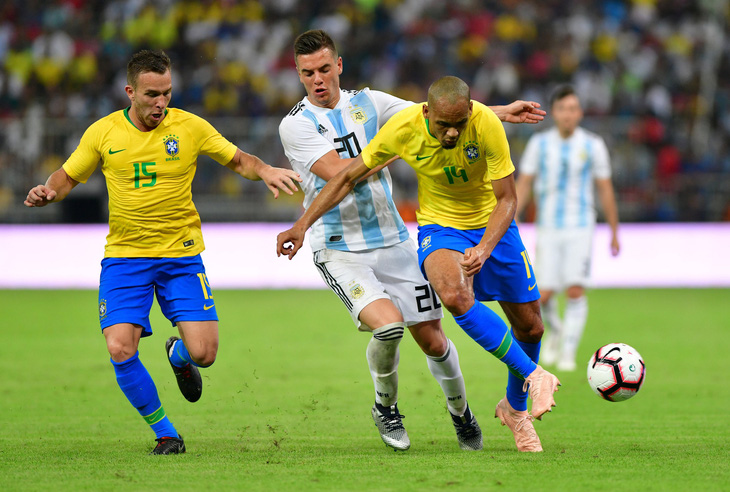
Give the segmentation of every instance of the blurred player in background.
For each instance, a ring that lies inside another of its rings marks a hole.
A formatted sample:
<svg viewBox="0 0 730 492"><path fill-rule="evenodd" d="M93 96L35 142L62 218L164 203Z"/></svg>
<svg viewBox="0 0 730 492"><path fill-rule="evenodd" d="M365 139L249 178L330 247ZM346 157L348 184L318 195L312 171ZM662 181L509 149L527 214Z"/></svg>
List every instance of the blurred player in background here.
<svg viewBox="0 0 730 492"><path fill-rule="evenodd" d="M543 328L538 303L539 293L513 218L516 207L512 165L504 129L497 115L485 105L471 101L468 85L456 77L443 77L429 87L428 105L410 105L389 120L358 156L323 188L294 226L277 237L277 253L293 257L301 246L306 230L352 192L362 185L361 180L399 156L416 170L419 186L419 258L422 271L457 322L474 340L509 366L510 370L506 397L497 405L496 416L513 431L518 449L522 451L543 451L527 409L527 387L533 400L533 416L539 418L554 405L553 395L559 380L536 365ZM475 302L475 293L478 300L499 300L514 329L514 338L501 318L480 302Z"/></svg>
<svg viewBox="0 0 730 492"><path fill-rule="evenodd" d="M45 185L38 185L30 190L24 203L30 207L40 207L63 200L77 184L86 182L100 161L109 192L109 229L101 273L99 293L99 318L118 384L125 395L155 433L157 444L150 454L176 454L185 452L185 444L162 407L154 382L138 357L139 338L152 335L149 314L155 294L163 314L178 327L181 338L171 336L164 346L182 394L191 402L198 401L202 392L202 382L198 367L208 367L215 361L218 347L218 319L212 293L200 255L204 248L200 219L192 200L191 186L199 154L207 155L244 177L253 180L263 180L277 198L280 189L292 195L300 178L293 171L271 167L252 155L246 154L224 138L206 121L190 113L169 107L172 89L170 59L164 52L143 50L133 55L128 64L126 92L132 104L126 109L115 112L91 125L84 134L77 148L63 165L49 177Z"/></svg>
<svg viewBox="0 0 730 492"><path fill-rule="evenodd" d="M365 353L375 387L375 401L371 414L384 442L395 449L408 449L410 442L397 406L399 345L406 326L426 355L429 369L443 390L461 449L472 450L482 449L481 430L468 405L456 348L441 329L442 310L438 298L419 270L416 250L393 201L391 177L386 168L368 172L340 204L313 224L310 239L315 264L324 281L340 298L360 330L373 333ZM296 67L307 94L282 121L279 131L285 152L293 167L303 178L304 206L308 207L327 182L340 171L346 168L391 117L414 103L368 88L358 91L341 90L339 80L344 66L331 37L325 31L313 30L299 35L294 44ZM537 123L544 114L536 103L517 101L511 105L492 108L506 121Z"/></svg>
<svg viewBox="0 0 730 492"><path fill-rule="evenodd" d="M542 291L541 303L543 316L547 322L548 330L543 346L542 361L545 365L557 363L558 370L571 371L576 367L575 355L587 320L588 306L585 290L589 283L593 234L596 220L593 189L594 183L608 224L611 230L610 250L613 257L619 254L618 226L619 222L607 147L601 137L578 126L583 116L579 99L571 85L557 87L551 98L550 105L555 127L532 136L527 144L519 165L519 176L516 182L518 200L517 217L521 214L529 202L533 190L537 205L536 254L536 268ZM556 295L564 290L566 294L566 304L563 318L559 315Z"/></svg>

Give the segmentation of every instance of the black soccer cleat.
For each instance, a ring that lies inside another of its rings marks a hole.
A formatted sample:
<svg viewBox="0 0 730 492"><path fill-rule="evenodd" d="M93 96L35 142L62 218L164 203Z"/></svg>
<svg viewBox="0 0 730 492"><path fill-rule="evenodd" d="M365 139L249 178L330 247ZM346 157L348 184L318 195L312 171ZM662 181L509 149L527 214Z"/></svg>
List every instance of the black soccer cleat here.
<svg viewBox="0 0 730 492"><path fill-rule="evenodd" d="M170 437L162 437L156 439L157 443L156 447L149 453L152 455L158 455L181 454L186 452L186 448L182 436L178 436L178 438Z"/></svg>
<svg viewBox="0 0 730 492"><path fill-rule="evenodd" d="M467 405L464 416L458 416L450 414L455 428L460 448L464 450L470 450L474 451L483 449L483 442L482 433L476 419Z"/></svg>
<svg viewBox="0 0 730 492"><path fill-rule="evenodd" d="M181 338L173 336L166 341L165 346L166 354L175 375L180 390L183 396L190 402L195 402L199 400L202 394L202 379L199 371L197 367L189 363L182 367L177 367L170 361L169 357L170 349L175 342Z"/></svg>

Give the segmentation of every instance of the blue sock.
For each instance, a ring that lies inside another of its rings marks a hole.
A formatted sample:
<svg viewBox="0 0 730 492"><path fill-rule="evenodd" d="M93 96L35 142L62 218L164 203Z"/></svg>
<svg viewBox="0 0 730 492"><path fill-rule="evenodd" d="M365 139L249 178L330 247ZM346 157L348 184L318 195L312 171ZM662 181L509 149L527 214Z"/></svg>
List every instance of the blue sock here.
<svg viewBox="0 0 730 492"><path fill-rule="evenodd" d="M524 379L517 376L510 371L508 374L508 380L506 394L508 400L510 404L515 410L522 411L527 411L527 399L528 393L522 391L524 383ZM513 339L522 349L529 358L537 365L540 349L540 342L536 343L530 343L521 341L514 337L514 333L512 330Z"/></svg>
<svg viewBox="0 0 730 492"><path fill-rule="evenodd" d="M507 326L499 316L486 306L476 301L470 310L459 316L454 316L455 320L464 331L481 346L507 365L510 370L525 379L537 366L518 344L512 343L513 339Z"/></svg>
<svg viewBox="0 0 730 492"><path fill-rule="evenodd" d="M177 340L174 344L172 350L172 354L169 358L172 364L178 367L184 367L189 363L197 367L201 367L193 361L185 345L182 340Z"/></svg>
<svg viewBox="0 0 730 492"><path fill-rule="evenodd" d="M139 359L138 352L129 359L118 363L111 359L115 372L117 381L121 390L155 433L157 438L164 437L178 437L178 433L168 418L161 404L154 382L146 369Z"/></svg>

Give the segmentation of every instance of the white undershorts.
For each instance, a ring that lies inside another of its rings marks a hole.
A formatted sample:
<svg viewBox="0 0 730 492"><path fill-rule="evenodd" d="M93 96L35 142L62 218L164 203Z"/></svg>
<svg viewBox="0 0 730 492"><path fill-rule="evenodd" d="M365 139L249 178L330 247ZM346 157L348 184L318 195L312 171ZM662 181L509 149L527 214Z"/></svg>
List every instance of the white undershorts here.
<svg viewBox="0 0 730 492"><path fill-rule="evenodd" d="M592 249L593 228L589 227L566 229L538 228L536 232L536 253L535 264L536 278L541 290L561 291L566 288L572 286L588 287L590 282L591 255Z"/></svg>
<svg viewBox="0 0 730 492"><path fill-rule="evenodd" d="M338 296L348 309L354 322L359 329L366 331L358 318L362 309L372 302L379 299L390 299L400 311L407 326L431 320L443 318L441 304L431 286L424 278L419 267L415 244L410 238L396 245L363 251L349 252L327 249L320 250L314 253L314 263L324 281Z"/></svg>

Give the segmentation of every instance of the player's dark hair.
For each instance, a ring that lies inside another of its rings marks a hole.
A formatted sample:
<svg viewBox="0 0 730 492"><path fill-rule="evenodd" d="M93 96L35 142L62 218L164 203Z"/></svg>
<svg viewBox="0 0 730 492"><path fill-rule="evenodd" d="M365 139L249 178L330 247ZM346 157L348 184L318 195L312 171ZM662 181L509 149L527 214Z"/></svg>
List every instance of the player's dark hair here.
<svg viewBox="0 0 730 492"><path fill-rule="evenodd" d="M300 55L305 55L314 53L324 48L328 48L332 52L334 57L337 58L338 54L335 44L331 37L324 31L317 29L319 30L309 30L299 35L294 42L295 59Z"/></svg>
<svg viewBox="0 0 730 492"><path fill-rule="evenodd" d="M568 96L577 94L573 86L568 84L564 84L558 86L551 94L549 102L551 108L554 103Z"/></svg>
<svg viewBox="0 0 730 492"><path fill-rule="evenodd" d="M127 65L127 82L131 87L136 87L138 76L143 73L150 72L161 74L166 73L171 67L171 61L167 54L161 50L141 50L133 55Z"/></svg>

